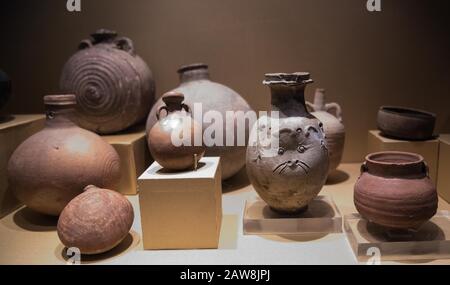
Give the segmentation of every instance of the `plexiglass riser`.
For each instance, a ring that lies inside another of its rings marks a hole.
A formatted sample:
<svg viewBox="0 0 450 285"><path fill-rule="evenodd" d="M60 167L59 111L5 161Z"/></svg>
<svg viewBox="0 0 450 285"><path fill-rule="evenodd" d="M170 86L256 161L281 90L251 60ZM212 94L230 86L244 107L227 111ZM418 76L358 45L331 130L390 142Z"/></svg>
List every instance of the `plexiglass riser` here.
<svg viewBox="0 0 450 285"><path fill-rule="evenodd" d="M344 218L344 229L351 247L359 261L373 260L374 255L378 256L380 260L390 260L394 261L409 260L425 260L445 259L450 258L450 212L446 211L438 211L434 217L424 224L417 231L393 232L367 221L358 214L346 215Z"/></svg>
<svg viewBox="0 0 450 285"><path fill-rule="evenodd" d="M338 233L342 232L342 217L332 199L327 196L317 196L309 205L306 211L295 215L283 215L273 211L262 199L256 197L246 201L243 218L243 230L245 235L298 235L319 234Z"/></svg>

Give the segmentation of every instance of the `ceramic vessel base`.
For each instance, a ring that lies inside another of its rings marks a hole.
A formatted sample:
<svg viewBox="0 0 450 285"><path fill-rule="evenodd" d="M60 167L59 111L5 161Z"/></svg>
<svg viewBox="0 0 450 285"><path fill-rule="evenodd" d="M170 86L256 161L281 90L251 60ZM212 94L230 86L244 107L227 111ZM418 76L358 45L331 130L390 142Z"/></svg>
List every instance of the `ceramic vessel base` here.
<svg viewBox="0 0 450 285"><path fill-rule="evenodd" d="M340 213L331 197L325 196L318 196L308 205L306 209L295 214L285 214L272 210L263 200L258 197L254 197L246 201L243 218L243 230L245 235L271 235L275 234L292 235L325 234L342 232L342 218Z"/></svg>
<svg viewBox="0 0 450 285"><path fill-rule="evenodd" d="M375 254L379 254L381 261L393 260L397 261L406 260L425 260L445 259L450 258L450 212L446 211L438 211L436 215L416 230L398 232L394 232L368 222L358 214L345 215L344 220L344 229L351 247L358 261L364 261L373 260Z"/></svg>

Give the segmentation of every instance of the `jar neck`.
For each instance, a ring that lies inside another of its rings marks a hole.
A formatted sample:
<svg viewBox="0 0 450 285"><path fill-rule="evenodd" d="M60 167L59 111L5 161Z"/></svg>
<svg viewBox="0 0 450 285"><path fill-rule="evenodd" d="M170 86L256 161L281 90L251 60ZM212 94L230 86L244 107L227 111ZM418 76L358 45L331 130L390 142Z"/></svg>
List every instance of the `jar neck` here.
<svg viewBox="0 0 450 285"><path fill-rule="evenodd" d="M209 71L207 67L202 67L200 68L191 69L179 71L179 78L181 83L184 83L197 80L210 80Z"/></svg>
<svg viewBox="0 0 450 285"><path fill-rule="evenodd" d="M77 126L75 123L75 109L73 105L67 106L50 105L46 105L46 127L72 127Z"/></svg>
<svg viewBox="0 0 450 285"><path fill-rule="evenodd" d="M309 113L307 110L305 100L305 90L306 84L291 85L287 84L270 84L271 94L271 111L279 111L279 117L281 118L297 116L303 117L309 115Z"/></svg>
<svg viewBox="0 0 450 285"><path fill-rule="evenodd" d="M363 166L363 172L366 171L370 174L386 178L420 179L428 176L428 169L422 157L416 157L408 156L408 154L394 153L381 153L369 155L366 160Z"/></svg>
<svg viewBox="0 0 450 285"><path fill-rule="evenodd" d="M317 111L324 111L326 110L325 105L325 94L323 89L316 89L314 97L314 103L313 101L314 110Z"/></svg>

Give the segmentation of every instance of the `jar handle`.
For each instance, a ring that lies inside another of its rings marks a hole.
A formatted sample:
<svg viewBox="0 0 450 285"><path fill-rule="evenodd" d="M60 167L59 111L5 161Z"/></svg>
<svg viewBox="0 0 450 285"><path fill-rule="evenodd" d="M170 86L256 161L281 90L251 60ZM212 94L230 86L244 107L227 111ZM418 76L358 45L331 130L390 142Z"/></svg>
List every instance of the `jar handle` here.
<svg viewBox="0 0 450 285"><path fill-rule="evenodd" d="M83 40L79 43L78 48L80 50L86 49L92 47L93 45L92 41L89 39L85 39Z"/></svg>
<svg viewBox="0 0 450 285"><path fill-rule="evenodd" d="M115 42L116 46L120 49L125 51L134 56L135 54L134 46L133 42L130 38L124 37L119 37Z"/></svg>
<svg viewBox="0 0 450 285"><path fill-rule="evenodd" d="M422 166L422 171L425 173L426 177L429 177L429 167L428 165L424 160Z"/></svg>
<svg viewBox="0 0 450 285"><path fill-rule="evenodd" d="M314 104L313 104L310 102L306 101L306 105L309 112L313 112L315 111Z"/></svg>
<svg viewBox="0 0 450 285"><path fill-rule="evenodd" d="M182 108L183 109L188 113L191 115L192 118L192 113L190 107L187 105L183 103L181 104Z"/></svg>
<svg viewBox="0 0 450 285"><path fill-rule="evenodd" d="M159 119L160 121L160 114L164 109L168 115L168 110L167 106L161 106L158 110L156 116L158 121Z"/></svg>
<svg viewBox="0 0 450 285"><path fill-rule="evenodd" d="M331 113L330 111L334 109L335 111L335 115L337 119L341 122L342 122L342 110L339 104L337 103L328 103L324 105L327 112Z"/></svg>
<svg viewBox="0 0 450 285"><path fill-rule="evenodd" d="M360 169L360 173L363 174L363 173L368 171L368 169L365 161L361 166Z"/></svg>

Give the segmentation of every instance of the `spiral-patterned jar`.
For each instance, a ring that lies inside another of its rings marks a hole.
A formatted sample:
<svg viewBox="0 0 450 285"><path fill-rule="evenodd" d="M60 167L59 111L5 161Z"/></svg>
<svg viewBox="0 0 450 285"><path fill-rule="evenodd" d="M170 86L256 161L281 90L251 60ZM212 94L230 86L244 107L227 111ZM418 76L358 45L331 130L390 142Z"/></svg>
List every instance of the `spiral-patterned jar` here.
<svg viewBox="0 0 450 285"><path fill-rule="evenodd" d="M82 41L77 52L67 61L63 69L60 81L60 87L63 92L77 94L77 124L84 128L102 134L114 133L125 129L143 120L148 113L154 100L155 87L152 73L144 61L135 54L132 41L124 37L117 37L117 33L107 30L100 30L93 34L91 39Z"/></svg>
<svg viewBox="0 0 450 285"><path fill-rule="evenodd" d="M40 213L57 216L72 199L83 192L84 187L92 184L111 189L117 189L120 178L120 159L114 148L93 132L80 128L73 123L71 119L74 113L75 95L49 95L44 97L47 113L46 127L26 140L13 153L8 164L8 179L10 188L18 199L31 209Z"/></svg>

